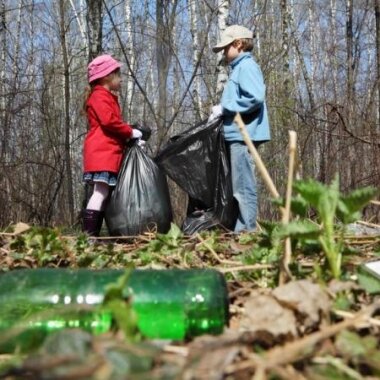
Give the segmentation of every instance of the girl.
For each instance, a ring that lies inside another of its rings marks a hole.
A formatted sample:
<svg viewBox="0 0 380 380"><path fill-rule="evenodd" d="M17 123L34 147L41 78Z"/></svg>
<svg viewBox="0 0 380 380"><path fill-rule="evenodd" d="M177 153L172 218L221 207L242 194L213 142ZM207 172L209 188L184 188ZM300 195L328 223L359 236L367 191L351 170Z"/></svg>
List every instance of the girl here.
<svg viewBox="0 0 380 380"><path fill-rule="evenodd" d="M88 64L88 78L90 86L84 106L88 121L89 128L84 143L83 157L84 171L84 181L95 186L83 215L83 231L92 236L98 236L102 225L106 200L109 194L111 186L115 186L118 173L121 163L126 141L130 139L138 139L142 138L142 133L122 120L117 96L112 93L119 90L121 85L120 69L122 65L109 55L100 55Z"/></svg>

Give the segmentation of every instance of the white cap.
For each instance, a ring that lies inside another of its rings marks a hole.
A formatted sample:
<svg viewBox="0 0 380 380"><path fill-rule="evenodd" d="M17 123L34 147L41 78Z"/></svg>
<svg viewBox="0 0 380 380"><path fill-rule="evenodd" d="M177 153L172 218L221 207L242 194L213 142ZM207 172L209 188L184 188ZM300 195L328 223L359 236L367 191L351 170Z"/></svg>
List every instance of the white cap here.
<svg viewBox="0 0 380 380"><path fill-rule="evenodd" d="M233 25L226 28L221 35L220 42L215 46L214 46L212 50L216 53L222 50L227 46L237 39L253 39L253 32L246 28L242 26L238 25Z"/></svg>

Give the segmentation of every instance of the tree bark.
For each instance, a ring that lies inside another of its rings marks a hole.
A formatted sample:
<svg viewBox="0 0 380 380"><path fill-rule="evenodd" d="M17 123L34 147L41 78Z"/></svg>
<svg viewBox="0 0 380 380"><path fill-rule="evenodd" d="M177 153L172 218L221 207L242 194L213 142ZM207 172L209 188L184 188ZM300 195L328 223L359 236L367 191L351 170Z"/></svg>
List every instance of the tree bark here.
<svg viewBox="0 0 380 380"><path fill-rule="evenodd" d="M227 70L223 57L223 52L217 53L217 73L216 94L215 98L219 101L225 85L228 79ZM226 23L228 18L229 10L229 0L218 0L217 4L218 8L218 19L217 23L218 27L218 42L221 35L226 28L227 24Z"/></svg>
<svg viewBox="0 0 380 380"><path fill-rule="evenodd" d="M86 16L88 35L89 56L88 60L89 62L97 56L102 52L102 40L103 32L102 34L103 22L103 0L86 0L87 8L87 18Z"/></svg>
<svg viewBox="0 0 380 380"><path fill-rule="evenodd" d="M346 0L346 35L347 73L347 91L348 113L348 121L350 125L351 120L351 116L353 110L354 94L354 68L353 45L353 0Z"/></svg>
<svg viewBox="0 0 380 380"><path fill-rule="evenodd" d="M378 106L376 111L377 115L377 132L380 133L380 1L378 0L374 0L375 17L376 29L376 44L377 70L376 68L377 76L377 102Z"/></svg>
<svg viewBox="0 0 380 380"><path fill-rule="evenodd" d="M126 34L126 51L130 61L129 71L127 75L126 88L126 94L125 99L126 97L127 110L124 110L124 114L126 113L127 120L129 120L131 116L131 110L133 93L134 83L133 77L130 72L130 71L134 72L135 68L135 60L134 47L132 25L132 0L125 0L125 12Z"/></svg>
<svg viewBox="0 0 380 380"><path fill-rule="evenodd" d="M85 52L87 57L89 53L87 52L89 51L88 46L88 40L86 34L85 26L81 17L80 17L76 8L73 0L70 0L70 3L74 13L82 39Z"/></svg>
<svg viewBox="0 0 380 380"><path fill-rule="evenodd" d="M3 162L5 155L6 148L7 144L6 137L6 126L5 122L6 116L6 98L5 94L6 90L6 85L5 81L6 75L6 60L7 40L6 36L7 30L6 13L5 0L2 0L1 4L0 15L1 18L0 23L0 29L1 47L0 45L1 53L0 58L1 62L0 73L0 119L2 127L2 139L0 157L0 161Z"/></svg>
<svg viewBox="0 0 380 380"><path fill-rule="evenodd" d="M189 0L190 16L190 28L192 37L193 59L193 67L196 67L198 63L200 46L199 46L198 23L198 19L197 8L196 0ZM200 116L202 108L201 95L201 76L195 71L195 76L193 88L193 100L195 107L195 112Z"/></svg>
<svg viewBox="0 0 380 380"><path fill-rule="evenodd" d="M64 129L65 133L64 138L64 153L65 161L66 183L65 183L70 224L74 224L74 198L73 185L71 161L71 155L70 151L71 147L70 140L70 96L71 98L70 89L70 78L68 54L67 48L66 35L65 8L65 0L59 0L60 26L60 39L63 62L63 68L64 76L63 74L64 104Z"/></svg>
<svg viewBox="0 0 380 380"><path fill-rule="evenodd" d="M177 0L170 1L166 0L157 0L156 5L156 39L156 60L158 79L158 118L159 122L158 129L158 147L161 143L165 136L168 125L167 114L168 109L167 98L167 82L170 65L173 53L172 50L172 42L171 37L174 26L177 4Z"/></svg>

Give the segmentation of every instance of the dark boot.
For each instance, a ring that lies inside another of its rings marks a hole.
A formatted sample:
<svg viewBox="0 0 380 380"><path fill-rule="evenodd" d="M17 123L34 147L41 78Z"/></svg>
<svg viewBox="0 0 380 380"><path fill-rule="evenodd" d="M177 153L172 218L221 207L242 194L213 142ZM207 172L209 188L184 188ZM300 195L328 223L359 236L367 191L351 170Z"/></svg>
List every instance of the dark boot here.
<svg viewBox="0 0 380 380"><path fill-rule="evenodd" d="M104 212L102 211L93 210L85 209L83 213L83 232L86 232L88 235L93 236L99 236L99 235L103 220Z"/></svg>

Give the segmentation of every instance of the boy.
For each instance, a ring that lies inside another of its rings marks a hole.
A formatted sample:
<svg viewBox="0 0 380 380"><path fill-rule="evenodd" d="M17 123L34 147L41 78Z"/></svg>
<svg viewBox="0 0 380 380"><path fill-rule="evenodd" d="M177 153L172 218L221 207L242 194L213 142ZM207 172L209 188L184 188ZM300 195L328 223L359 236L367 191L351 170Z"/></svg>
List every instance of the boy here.
<svg viewBox="0 0 380 380"><path fill-rule="evenodd" d="M238 233L244 231L254 231L256 227L257 203L257 187L254 169L254 163L237 125L233 121L236 113L240 112L248 133L252 141L257 145L270 140L269 124L265 99L265 86L261 70L250 52L253 48L253 33L245 27L237 25L231 25L222 33L220 42L212 49L216 53L223 50L225 59L232 69L230 75L223 92L220 104L213 107L208 121L223 116L224 137L230 153L233 194L239 205L239 214L234 231Z"/></svg>

